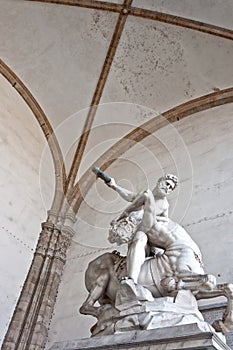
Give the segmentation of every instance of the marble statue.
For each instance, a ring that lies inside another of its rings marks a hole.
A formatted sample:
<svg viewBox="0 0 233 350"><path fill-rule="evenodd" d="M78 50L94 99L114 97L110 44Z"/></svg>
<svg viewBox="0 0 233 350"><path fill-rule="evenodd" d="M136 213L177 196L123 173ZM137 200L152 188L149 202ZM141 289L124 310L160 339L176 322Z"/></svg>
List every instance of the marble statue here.
<svg viewBox="0 0 233 350"><path fill-rule="evenodd" d="M169 219L168 214L169 205L166 196L172 192L176 187L178 183L178 178L170 173L159 179L155 187L151 192L149 189L141 193L135 194L117 185L113 178L107 185L118 192L123 199L132 202L114 223L130 216L134 217L134 214L138 219L141 210L141 216L132 239L129 242L127 257L127 277L132 278L134 282L141 284L140 280L138 281L142 266L150 248L160 248L165 252L156 259L161 261L158 265L159 273L160 277L164 277L160 284L165 285L171 289L176 289L176 281L187 275L194 274L204 274L201 252L196 244L185 230L181 226ZM211 289L211 283L215 283L213 279L207 288Z"/></svg>
<svg viewBox="0 0 233 350"><path fill-rule="evenodd" d="M89 293L88 297L81 307L79 312L97 317L98 321L96 325L92 330L93 335L101 335L137 329L149 329L195 322L203 322L203 318L197 307L196 299L216 297L222 295L228 299L228 307L222 320L215 321L213 325L214 329L225 334L233 325L233 286L230 284L216 285L216 280L214 276L206 274L204 270L201 253L197 245L183 227L169 218L169 205L166 197L178 186L178 178L174 175L168 174L160 178L152 191L148 189L140 193L134 193L119 186L114 179L109 177L96 167L93 171L111 188L117 192L122 198L131 203L120 216L111 222L109 234L109 241L118 245L128 243L128 252L126 257L122 257L117 251L110 253L105 253L91 262L86 270L85 279L86 286ZM97 300L101 306L94 306Z"/></svg>

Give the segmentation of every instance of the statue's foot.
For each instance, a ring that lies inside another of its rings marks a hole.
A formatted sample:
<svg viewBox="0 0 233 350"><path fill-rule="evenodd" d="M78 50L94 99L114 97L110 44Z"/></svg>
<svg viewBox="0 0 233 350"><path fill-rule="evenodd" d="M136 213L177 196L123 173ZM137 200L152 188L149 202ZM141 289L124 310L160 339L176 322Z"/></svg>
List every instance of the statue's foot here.
<svg viewBox="0 0 233 350"><path fill-rule="evenodd" d="M153 301L154 299L151 293L148 289L141 285L134 282L134 280L130 277L126 276L121 279L121 283L122 287L125 286L129 291L129 288L131 292L130 294L134 296L138 301Z"/></svg>
<svg viewBox="0 0 233 350"><path fill-rule="evenodd" d="M118 290L116 296L115 307L120 310L127 309L134 306L140 306L142 301L154 301L154 299L150 291L146 288L139 284L136 284L133 279L127 276L126 276L121 279L121 282L120 287Z"/></svg>
<svg viewBox="0 0 233 350"><path fill-rule="evenodd" d="M141 305L140 301L137 299L136 294L136 290L134 280L126 277L123 277L120 282L120 286L117 291L116 293L115 306L118 310L122 311L123 310L129 309L129 308Z"/></svg>

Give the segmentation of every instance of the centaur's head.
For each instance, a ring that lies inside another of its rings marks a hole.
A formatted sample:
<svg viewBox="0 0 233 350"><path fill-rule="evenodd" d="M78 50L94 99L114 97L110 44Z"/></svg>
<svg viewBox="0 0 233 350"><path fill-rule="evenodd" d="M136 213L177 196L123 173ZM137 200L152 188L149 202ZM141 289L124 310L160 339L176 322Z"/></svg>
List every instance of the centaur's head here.
<svg viewBox="0 0 233 350"><path fill-rule="evenodd" d="M137 227L137 221L132 217L127 217L120 220L111 222L110 226L108 239L110 243L116 243L117 245L121 245L127 243L129 243L132 239L136 231Z"/></svg>

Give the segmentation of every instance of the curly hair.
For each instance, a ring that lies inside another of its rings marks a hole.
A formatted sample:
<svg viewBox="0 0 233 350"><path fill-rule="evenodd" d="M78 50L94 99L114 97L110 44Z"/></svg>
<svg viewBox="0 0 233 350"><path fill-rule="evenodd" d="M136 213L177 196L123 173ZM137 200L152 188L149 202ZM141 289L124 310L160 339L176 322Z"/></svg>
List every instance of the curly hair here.
<svg viewBox="0 0 233 350"><path fill-rule="evenodd" d="M165 174L165 175L159 178L158 183L163 180L171 180L174 184L174 188L176 188L178 184L178 177L176 175L170 174Z"/></svg>
<svg viewBox="0 0 233 350"><path fill-rule="evenodd" d="M129 243L132 239L137 229L137 221L132 217L128 216L128 217L122 219L118 221L113 220L110 224L109 234L108 239L110 243L115 243L118 245L124 244L125 243Z"/></svg>

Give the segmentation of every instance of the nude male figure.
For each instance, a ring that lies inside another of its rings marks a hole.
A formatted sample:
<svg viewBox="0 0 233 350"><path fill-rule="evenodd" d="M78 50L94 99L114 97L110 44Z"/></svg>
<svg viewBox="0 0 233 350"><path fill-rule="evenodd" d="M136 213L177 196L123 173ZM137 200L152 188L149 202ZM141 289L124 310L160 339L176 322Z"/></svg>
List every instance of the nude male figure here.
<svg viewBox="0 0 233 350"><path fill-rule="evenodd" d="M164 279L183 274L189 274L195 271L195 274L203 273L200 250L196 244L182 227L169 219L168 214L169 205L166 196L172 192L176 187L178 183L178 177L168 174L158 180L157 184L153 191L147 190L138 194L131 192L117 185L113 178L107 185L116 191L124 199L132 203L121 215L118 220L130 215L130 213L137 211L143 208L143 213L141 221L133 238L129 245L127 257L127 273L128 277L133 279L137 284L139 274L146 257L146 251L147 245L164 249L165 253L163 258L167 260L167 264L169 269Z"/></svg>

